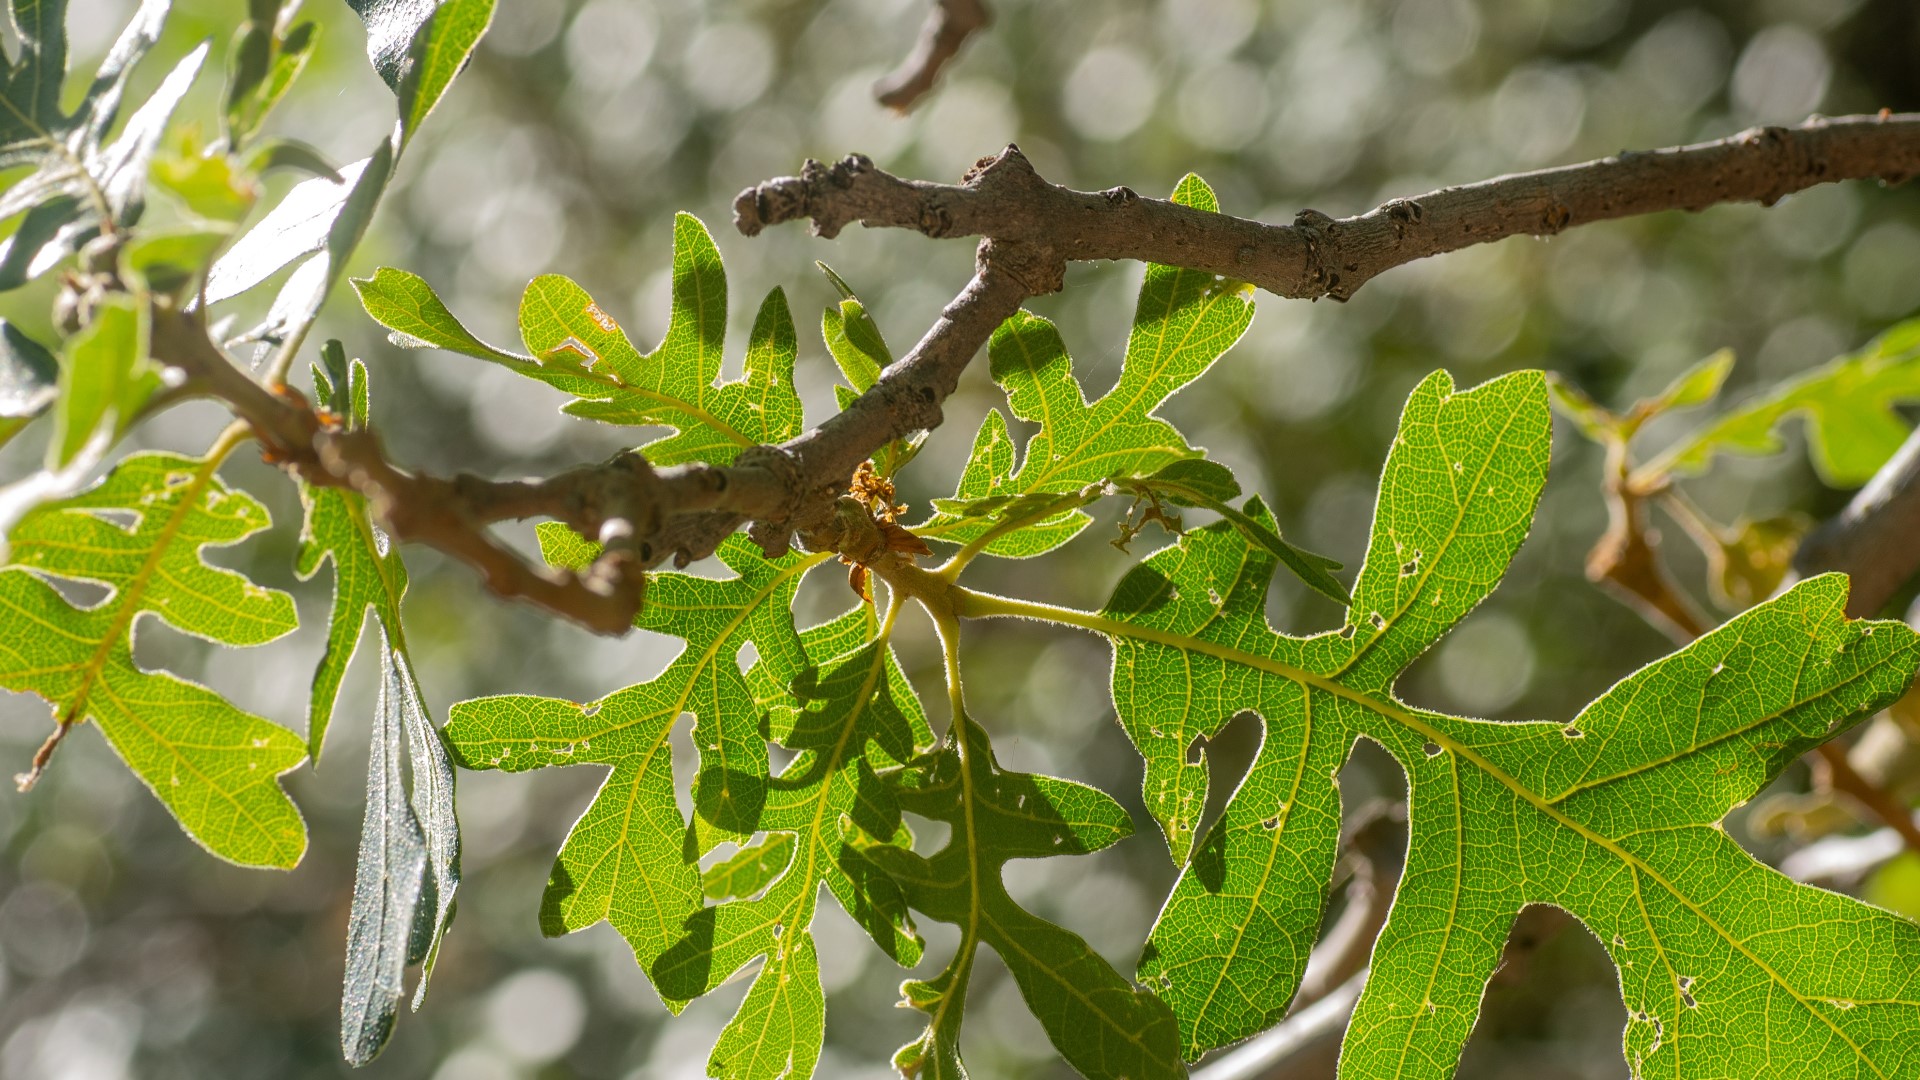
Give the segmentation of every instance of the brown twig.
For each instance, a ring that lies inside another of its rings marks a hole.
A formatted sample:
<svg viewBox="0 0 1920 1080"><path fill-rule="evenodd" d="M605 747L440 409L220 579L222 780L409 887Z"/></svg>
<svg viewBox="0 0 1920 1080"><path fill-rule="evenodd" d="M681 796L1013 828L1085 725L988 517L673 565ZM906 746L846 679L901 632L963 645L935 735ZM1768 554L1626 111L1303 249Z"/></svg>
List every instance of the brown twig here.
<svg viewBox="0 0 1920 1080"><path fill-rule="evenodd" d="M1833 571L1848 573L1851 582L1847 614L1854 618L1874 616L1920 567L1920 546L1913 539L1920 527L1920 432L1916 432L1841 514L1810 535L1793 561L1797 572L1805 574ZM1628 482L1632 471L1624 438L1609 440L1603 485L1609 511L1609 527L1589 554L1587 577L1604 586L1682 646L1706 633L1709 627L1672 581L1657 556L1647 517L1647 499L1665 494L1662 488L1641 492ZM1920 854L1920 830L1909 807L1853 768L1842 745L1829 741L1815 747L1817 785L1847 794L1899 834L1911 850ZM1693 532L1705 522L1681 519ZM1704 550L1712 538L1696 535Z"/></svg>
<svg viewBox="0 0 1920 1080"><path fill-rule="evenodd" d="M1860 774L1849 761L1845 748L1834 742L1825 742L1815 749L1819 759L1817 773L1824 773L1818 781L1831 790L1841 792L1855 799L1900 835L1909 851L1920 853L1920 824L1916 824L1913 812L1892 795Z"/></svg>
<svg viewBox="0 0 1920 1080"><path fill-rule="evenodd" d="M1627 482L1631 470L1625 439L1616 438L1608 441L1603 487L1610 523L1589 553L1585 570L1589 580L1603 587L1681 645L1705 633L1708 624L1670 578L1657 555L1655 536L1649 524L1647 497L1635 491Z"/></svg>
<svg viewBox="0 0 1920 1080"><path fill-rule="evenodd" d="M955 57L970 37L991 24L992 15L983 0L935 0L912 53L895 69L876 83L874 89L877 102L904 114L933 88L946 65Z"/></svg>
<svg viewBox="0 0 1920 1080"><path fill-rule="evenodd" d="M1101 193L1074 192L1042 180L1015 147L980 161L957 186L901 180L857 156L751 187L735 200L736 225L750 237L768 225L810 217L817 234L831 236L848 223L913 228L930 237L980 236L974 276L918 344L840 414L780 447L751 447L729 467L685 466L654 470L635 455L540 482L514 485L468 477L445 482L394 469L371 439L354 440L326 428L306 405L268 392L232 365L188 316L156 321L155 356L189 370L199 391L224 400L256 429L269 451L316 483L347 483L367 492L400 539L432 543L475 565L495 588L609 633L624 629L640 602L642 571L671 557L679 565L707 557L742 524L770 554L785 550L795 535L816 548L830 540L835 501L859 464L888 442L940 424L942 404L995 328L1031 297L1060 289L1066 261L1096 259L1148 260L1232 276L1285 296L1345 298L1382 270L1414 259L1512 235L1551 233L1582 222L1734 201L1769 201L1820 182L1869 176L1895 182L1920 172L1920 115L1811 120L1798 129L1758 128L1716 143L1639 153L1443 190L1341 221L1304 210L1292 226L1276 226L1192 209L1117 188ZM607 561L573 577L530 568L484 533L486 523L521 516L550 516L609 542Z"/></svg>
<svg viewBox="0 0 1920 1080"><path fill-rule="evenodd" d="M1920 431L1916 431L1837 516L1822 524L1805 538L1794 558L1794 569L1801 577L1838 569L1849 573L1852 583L1847 612L1854 617L1877 615L1907 582L1920 572Z"/></svg>
<svg viewBox="0 0 1920 1080"><path fill-rule="evenodd" d="M1406 262L1516 235L1551 235L1577 225L1676 209L1695 211L1726 202L1773 203L1786 195L1825 182L1873 177L1893 184L1920 174L1920 113L1812 119L1799 127L1754 128L1715 142L1619 155L1575 165L1501 177L1389 202L1362 215L1341 219L1304 209L1288 227L1200 211L1119 188L1097 193L1076 191L1043 181L1023 159L984 182L949 185L899 179L856 155L829 167L810 161L800 176L774 179L747 190L735 202L736 225L749 236L772 224L808 217L819 235L831 237L848 223L913 229L933 238L968 235L1021 241L1051 249L1068 260L1151 260L1231 277L1284 297L1346 299L1379 273ZM993 161L1004 164L1019 153L1011 147Z"/></svg>

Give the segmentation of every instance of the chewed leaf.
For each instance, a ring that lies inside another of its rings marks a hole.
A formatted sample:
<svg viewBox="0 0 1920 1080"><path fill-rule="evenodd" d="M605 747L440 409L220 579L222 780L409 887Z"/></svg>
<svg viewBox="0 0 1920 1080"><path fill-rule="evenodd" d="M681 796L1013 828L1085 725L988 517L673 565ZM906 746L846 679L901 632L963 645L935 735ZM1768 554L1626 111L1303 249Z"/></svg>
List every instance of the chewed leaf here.
<svg viewBox="0 0 1920 1080"><path fill-rule="evenodd" d="M1016 468L1004 417L990 413L978 436L955 497L962 500L1033 493L1074 491L1096 482L1144 477L1171 463L1203 454L1154 412L1175 393L1204 373L1248 328L1254 312L1248 288L1202 272L1150 264L1143 282L1119 382L1098 401L1088 403L1054 324L1022 310L997 329L988 345L992 375L1007 391L1013 415L1042 425L1029 441ZM1089 519L1075 511L998 536L986 549L989 553L1017 557L1037 555L1071 539ZM924 536L964 543L983 535L990 525L937 515L915 530ZM1188 176L1175 192L1174 201L1201 209L1216 210L1213 194L1197 177Z"/></svg>
<svg viewBox="0 0 1920 1080"><path fill-rule="evenodd" d="M246 865L292 867L306 850L305 824L277 780L307 757L301 740L292 732L238 709L211 691L163 672L145 672L134 663L132 633L141 616L157 617L178 631L230 646L258 645L279 638L297 625L291 596L203 562L204 548L231 545L269 526L267 510L250 496L225 486L216 475L224 450L202 459L152 452L128 456L96 487L28 514L11 533L11 564L0 571L0 607L10 625L50 627L50 632L0 635L0 686L35 693L53 703L58 724L95 721L116 751L197 841L222 858ZM74 607L46 579L93 582L108 587L112 595L94 607Z"/></svg>
<svg viewBox="0 0 1920 1080"><path fill-rule="evenodd" d="M1743 852L1719 823L1807 749L1902 694L1920 660L1920 638L1902 624L1847 621L1844 578L1812 578L1625 680L1570 722L1498 724L1441 715L1403 704L1392 693L1398 674L1494 588L1527 529L1545 476L1548 427L1543 379L1521 372L1463 392L1438 374L1413 392L1384 474L1370 547L1344 627L1306 639L1282 635L1265 625L1265 590L1274 557L1228 522L1191 533L1129 573L1101 615L1073 617L1114 642L1114 695L1123 724L1148 761L1147 803L1182 856L1205 791L1205 768L1185 762L1186 743L1250 707L1266 725L1260 753L1219 820L1193 847L1142 958L1140 977L1174 1009L1189 1059L1278 1022L1296 990L1318 927L1337 841L1340 801L1333 780L1357 737L1384 745L1409 774L1411 838L1405 872L1343 1048L1343 1077L1451 1076L1514 917L1528 903L1560 905L1609 943L1630 1015L1658 1038L1627 1037L1630 1064L1639 1075L1691 1075L1689 1061L1710 1061L1714 1075L1759 1076L1789 1057L1810 1075L1904 1075L1920 1064L1915 1019L1911 972L1920 964L1920 928L1888 912L1789 881Z"/></svg>
<svg viewBox="0 0 1920 1080"><path fill-rule="evenodd" d="M615 424L674 428L678 433L644 445L646 456L655 466L697 461L726 464L747 446L787 440L800 432L803 414L792 376L798 341L783 291L775 288L762 304L749 339L744 379L719 383L727 310L727 285L719 253L705 227L689 214L676 217L672 313L666 337L652 353L641 353L613 316L576 283L559 275L544 275L530 283L522 298L519 320L527 357L484 343L460 324L423 279L384 267L371 278L354 280L365 310L406 345L444 348L503 365L575 397L564 409L574 415Z"/></svg>

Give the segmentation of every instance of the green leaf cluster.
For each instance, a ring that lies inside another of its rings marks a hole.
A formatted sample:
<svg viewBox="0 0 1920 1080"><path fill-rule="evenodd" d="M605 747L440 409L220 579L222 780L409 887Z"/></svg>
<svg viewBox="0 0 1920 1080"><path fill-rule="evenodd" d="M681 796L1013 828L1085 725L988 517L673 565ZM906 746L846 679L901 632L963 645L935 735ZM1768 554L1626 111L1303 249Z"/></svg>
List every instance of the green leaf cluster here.
<svg viewBox="0 0 1920 1080"><path fill-rule="evenodd" d="M390 1031L407 965L422 965L415 1008L451 917L460 868L452 766L414 677L399 614L407 574L358 493L301 485L306 521L297 570L303 578L334 562L332 627L313 687L307 738L241 710L203 687L135 663L134 634L148 615L181 632L226 646L261 645L296 628L292 598L204 561L205 550L234 544L270 526L262 503L220 481L219 468L250 432L231 426L203 457L134 453L87 488L112 446L137 423L183 396L152 355L155 318L234 297L302 259L251 339L279 352L260 378L277 389L320 306L367 228L401 149L440 98L488 26L493 0L381 6L375 44L401 33L404 68L393 82L401 124L367 159L339 172L308 146L260 132L313 54L314 24L294 22L297 2L250 0L232 41L218 142L203 146L194 124L173 122L210 50L204 42L181 59L114 132L135 67L161 36L169 0L144 0L71 110L62 107L68 48L65 0L13 0L10 10L18 47L0 75L0 166L12 171L0 198L0 219L25 213L0 251L0 289L14 288L79 253L54 312L66 338L50 348L0 323L0 444L50 413L46 468L0 490L0 686L35 692L53 705L54 732L21 782L29 786L71 728L89 719L195 840L223 859L254 866L294 867L306 848L305 826L279 778L320 750L343 676L370 610L379 626L383 678L374 716L368 814L350 923L342 1017L342 1048L356 1065L377 1054ZM366 371L331 343L314 389L354 427L366 426ZM258 195L260 173L285 166L316 174L229 248ZM149 191L164 192L156 224Z"/></svg>
<svg viewBox="0 0 1920 1080"><path fill-rule="evenodd" d="M1413 391L1384 472L1368 554L1342 628L1302 639L1270 629L1263 611L1274 560L1227 523L1190 533L1128 573L1098 614L978 597L966 611L1044 618L1100 632L1114 643L1114 703L1147 764L1146 799L1183 871L1147 942L1138 974L1178 1016L1182 1053L1190 1059L1263 1030L1285 1015L1315 938L1340 830L1339 769L1358 738L1383 745L1407 772L1411 791L1408 863L1342 1050L1342 1076L1450 1076L1516 914L1530 903L1566 908L1599 937L1619 969L1630 1018L1624 1052L1637 1075L1761 1075L1788 1058L1813 1075L1903 1075L1917 1064L1912 972L1920 958L1920 928L1897 916L1784 878L1743 851L1719 823L1804 751L1902 694L1920 660L1920 639L1902 623L1847 621L1844 578L1815 577L1626 679L1568 722L1492 723L1443 715L1402 702L1392 690L1400 673L1493 589L1527 530L1546 472L1548 429L1544 379L1522 372L1462 392L1441 372ZM1205 836L1192 833L1207 778L1186 749L1244 709L1262 718L1263 743L1249 772Z"/></svg>
<svg viewBox="0 0 1920 1080"><path fill-rule="evenodd" d="M16 288L47 270L99 234L136 223L144 210L148 168L172 115L193 84L209 52L205 42L182 58L129 118L117 137L110 138L134 69L159 38L171 0L144 0L110 49L71 112L61 106L69 56L65 0L12 0L9 12L18 49L0 82L0 169L29 169L0 192L0 220L26 213L0 253L0 289Z"/></svg>

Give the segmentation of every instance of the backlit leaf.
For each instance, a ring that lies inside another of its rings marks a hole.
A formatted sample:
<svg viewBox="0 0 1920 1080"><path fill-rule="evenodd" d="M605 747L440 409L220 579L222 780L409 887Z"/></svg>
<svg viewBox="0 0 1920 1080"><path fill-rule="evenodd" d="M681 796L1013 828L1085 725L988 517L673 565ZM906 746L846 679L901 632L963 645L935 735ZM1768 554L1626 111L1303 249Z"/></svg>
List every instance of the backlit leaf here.
<svg viewBox="0 0 1920 1080"><path fill-rule="evenodd" d="M1140 292L1119 382L1105 395L1090 404L1071 370L1071 361L1053 323L1022 310L997 328L988 346L992 375L1007 391L1013 415L1040 424L1015 469L1012 441L1004 417L994 409L981 427L954 498L961 500L1044 492L1069 492L1106 479L1145 477L1175 461L1202 456L1173 426L1153 414L1169 397L1205 372L1245 331L1254 315L1249 286L1201 272L1149 263ZM1023 558L1048 551L1075 535L1090 520L1077 510L1000 535L986 549L989 553ZM984 534L990 525L937 515L915 531L927 537L964 542ZM1172 201L1207 211L1218 210L1213 193L1198 177L1189 175L1177 187Z"/></svg>
<svg viewBox="0 0 1920 1080"><path fill-rule="evenodd" d="M1274 632L1263 615L1272 557L1225 523L1192 533L1127 574L1102 614L1077 614L1014 601L969 600L974 613L1032 614L1097 630L1114 642L1114 696L1123 724L1148 761L1147 801L1185 865L1141 959L1140 977L1174 1008L1188 1058L1255 1033L1283 1017L1317 933L1337 842L1341 802L1334 779L1358 737L1384 745L1409 775L1411 836L1406 869L1343 1048L1343 1077L1451 1076L1516 913L1532 902L1568 909L1599 937L1620 970L1629 1019L1624 1051L1636 1075L1768 1076L1785 1060L1807 1076L1903 1076L1920 1067L1913 972L1920 969L1920 926L1853 900L1791 882L1745 853L1719 823L1807 749L1902 694L1920 660L1920 642L1904 624L1846 620L1844 577L1812 578L1626 679L1568 723L1492 723L1446 716L1403 703L1392 692L1399 673L1493 589L1528 528L1546 470L1549 425L1542 377L1520 372L1462 392L1441 372L1414 390L1385 469L1369 551L1343 628L1303 639ZM1206 777L1185 759L1189 744L1246 708L1264 719L1263 746L1218 823L1187 852Z"/></svg>
<svg viewBox="0 0 1920 1080"><path fill-rule="evenodd" d="M544 933L557 936L607 920L625 937L646 970L685 935L684 924L702 905L698 839L675 806L670 731L683 713L695 715L694 739L701 752L701 774L694 791L695 819L704 837L742 841L754 832L769 797L768 756L753 692L737 661L741 649L752 642L761 661L791 677L805 668L803 647L792 625L791 603L801 575L826 557L791 555L770 563L740 535L723 542L719 557L739 575L724 581L672 573L653 574L637 625L686 638L687 646L659 677L587 704L526 696L501 696L455 704L445 735L458 763L466 768L520 771L557 765L612 765L597 797L570 832L547 885L539 916ZM560 525L542 528L543 549L557 565L579 565L594 557L594 549ZM671 1008L683 1000L656 984Z"/></svg>
<svg viewBox="0 0 1920 1080"><path fill-rule="evenodd" d="M907 1077L951 1078L964 1076L959 1046L960 1022L978 945L989 944L1008 966L1028 1006L1063 1057L1086 1077L1135 1080L1183 1076L1176 1021L1164 1002L1119 974L1078 936L1023 909L1007 894L1000 872L1008 860L1078 854L1100 850L1133 832L1125 810L1099 790L1058 778L1004 771L997 763L985 734L972 720L957 719L955 733L921 775L908 773L898 795L903 809L951 824L950 842L929 859L890 845L872 844L867 854L900 883L912 908L961 928L962 938L949 965L934 979L903 984L905 1003L930 1015L927 1032L896 1054L895 1065Z"/></svg>
<svg viewBox="0 0 1920 1080"><path fill-rule="evenodd" d="M612 316L578 285L560 275L546 275L531 281L522 298L518 322L529 359L481 342L458 322L425 282L412 274L386 269L354 283L369 314L392 331L398 344L444 348L503 365L576 397L564 410L577 416L623 425L670 427L679 432L643 446L648 460L657 466L693 461L728 464L747 446L784 441L800 433L803 414L792 376L797 340L783 291L774 289L760 307L747 347L744 379L719 383L727 310L727 285L719 253L705 227L689 214L676 217L671 316L665 338L653 352L642 354Z"/></svg>
<svg viewBox="0 0 1920 1080"><path fill-rule="evenodd" d="M863 855L861 850L889 843L908 844L896 803L874 770L901 762L932 743L927 722L869 608L865 605L802 636L810 660L818 665L790 678L795 706L770 719L775 739L799 753L772 782L755 826L790 839L764 887L758 874L729 862L729 892L742 898L703 909L687 920L684 935L651 966L655 986L669 999L690 1000L719 986L756 958L766 958L745 1001L723 1032L709 1059L709 1075L744 1080L766 1076L808 1077L819 1057L825 1015L811 926L823 884L884 952L903 966L912 967L923 951L898 886ZM750 676L767 694L784 666L778 659L761 661ZM715 895L711 875L705 891Z"/></svg>
<svg viewBox="0 0 1920 1080"><path fill-rule="evenodd" d="M1704 472L1718 452L1765 456L1783 448L1777 430L1791 416L1805 415L1813 463L1825 483L1844 488L1861 486L1897 451L1912 429L1895 407L1920 401L1920 320L1911 320L1891 328L1858 351L1842 356L1760 395L1682 439L1634 472L1633 485L1645 491L1667 476Z"/></svg>
<svg viewBox="0 0 1920 1080"><path fill-rule="evenodd" d="M0 606L8 626L33 630L0 635L0 687L33 692L53 703L55 721L66 726L92 719L118 753L196 840L219 857L246 865L292 867L305 851L306 833L300 815L277 782L306 757L296 734L240 710L205 688L166 673L144 671L133 662L133 633L141 616L157 617L175 630L230 646L258 645L283 636L297 625L291 597L204 562L203 549L235 543L269 526L268 513L256 500L223 484L215 473L234 442L226 441L204 460L157 452L130 455L96 486L65 502L39 507L11 531L11 563L0 571ZM47 579L92 582L112 590L107 599L87 608L73 605Z"/></svg>

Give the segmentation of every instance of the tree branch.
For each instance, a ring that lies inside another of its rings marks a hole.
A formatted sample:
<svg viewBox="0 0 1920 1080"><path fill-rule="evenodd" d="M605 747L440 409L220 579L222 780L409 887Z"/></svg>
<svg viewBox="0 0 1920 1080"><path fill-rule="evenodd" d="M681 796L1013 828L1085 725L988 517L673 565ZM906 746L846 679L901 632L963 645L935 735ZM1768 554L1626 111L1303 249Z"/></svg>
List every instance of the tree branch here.
<svg viewBox="0 0 1920 1080"><path fill-rule="evenodd" d="M953 59L971 36L991 24L992 16L983 0L934 0L934 4L913 51L898 67L876 83L874 89L877 102L904 114L933 88L945 66Z"/></svg>
<svg viewBox="0 0 1920 1080"><path fill-rule="evenodd" d="M1820 525L1804 539L1794 558L1794 571L1803 577L1834 570L1847 571L1852 581L1847 614L1856 617L1868 617L1878 614L1920 569L1920 431L1916 431L1837 516Z"/></svg>
<svg viewBox="0 0 1920 1080"><path fill-rule="evenodd" d="M1582 222L1734 201L1769 202L1816 183L1869 176L1896 183L1920 172L1920 114L1811 120L1798 129L1762 128L1713 143L1638 153L1451 188L1338 221L1308 209L1285 227L1199 211L1118 188L1085 194L1047 183L1014 146L979 162L957 186L901 180L856 155L829 167L809 161L799 177L776 178L746 190L735 201L736 226L749 237L769 225L809 217L817 234L831 237L849 222L914 229L930 237L979 236L975 275L919 343L842 412L785 445L750 448L730 466L686 465L654 470L636 453L541 481L511 482L413 475L391 466L371 436L331 428L303 401L269 392L232 365L191 318L157 312L155 355L188 371L199 391L223 400L252 425L270 454L312 482L352 487L366 495L398 539L426 542L474 565L504 595L519 596L602 632L621 633L639 608L646 569L672 558L678 566L704 558L742 524L770 555L787 549L795 535L814 548L835 542L834 505L856 467L887 442L940 424L942 404L996 327L1030 297L1059 290L1069 260L1134 259L1198 269L1252 282L1281 296L1346 298L1385 268L1509 235L1551 233ZM492 521L549 516L607 544L605 559L580 575L531 568L485 533Z"/></svg>
<svg viewBox="0 0 1920 1080"><path fill-rule="evenodd" d="M956 186L899 179L856 155L829 167L810 161L799 177L776 178L743 192L735 202L736 225L749 236L780 222L810 218L818 235L831 238L848 223L913 229L933 238L966 235L1018 240L1052 249L1068 260L1150 260L1244 280L1282 297L1347 299L1380 272L1418 259L1516 235L1551 235L1576 225L1670 210L1699 210L1728 201L1771 203L1794 192L1828 181L1874 178L1894 184L1920 174L1920 113L1811 119L1798 128L1758 127L1715 142L1618 155L1576 165L1512 175L1389 202L1367 213L1342 219L1303 209L1290 227L1212 214L1116 188L1094 194L1046 183L1013 146L981 164L997 166Z"/></svg>

